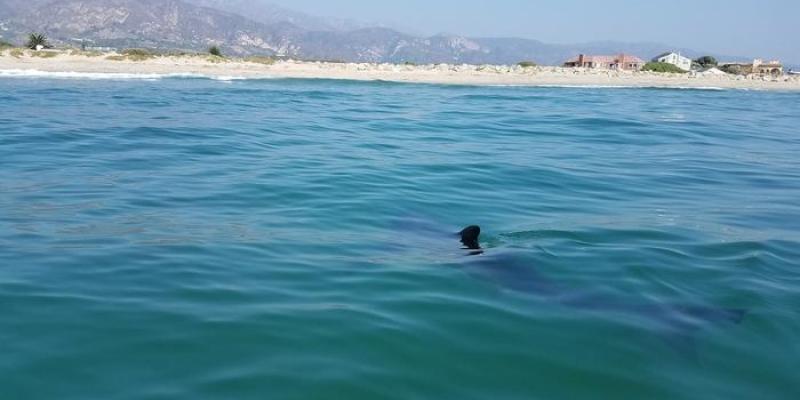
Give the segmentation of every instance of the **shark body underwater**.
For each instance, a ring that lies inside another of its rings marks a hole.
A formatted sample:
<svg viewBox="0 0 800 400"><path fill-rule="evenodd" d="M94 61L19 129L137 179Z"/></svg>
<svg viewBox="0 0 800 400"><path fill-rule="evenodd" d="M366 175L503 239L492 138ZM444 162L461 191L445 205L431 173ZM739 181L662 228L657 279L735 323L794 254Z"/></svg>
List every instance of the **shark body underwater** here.
<svg viewBox="0 0 800 400"><path fill-rule="evenodd" d="M538 298L548 303L583 312L622 315L646 322L649 329L654 332L671 347L689 352L695 352L695 338L699 332L715 326L740 324L747 313L745 309L727 308L705 305L671 304L644 300L636 303L616 297L607 293L591 292L564 287L540 274L526 259L515 252L498 252L494 255L480 246L481 227L473 225L462 230L456 234L468 256L466 260L457 264L458 268L462 269L469 275L494 284L504 289Z"/></svg>

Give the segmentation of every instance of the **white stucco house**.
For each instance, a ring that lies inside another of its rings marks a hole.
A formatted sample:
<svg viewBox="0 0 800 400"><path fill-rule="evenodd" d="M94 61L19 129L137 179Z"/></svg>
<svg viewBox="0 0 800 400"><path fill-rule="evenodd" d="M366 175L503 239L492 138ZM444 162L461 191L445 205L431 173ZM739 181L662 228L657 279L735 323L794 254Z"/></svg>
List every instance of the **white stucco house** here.
<svg viewBox="0 0 800 400"><path fill-rule="evenodd" d="M670 52L669 53L665 53L658 56L653 59L654 62L658 62L671 64L676 66L680 68L685 71L690 71L692 67L692 59L682 56L680 53Z"/></svg>

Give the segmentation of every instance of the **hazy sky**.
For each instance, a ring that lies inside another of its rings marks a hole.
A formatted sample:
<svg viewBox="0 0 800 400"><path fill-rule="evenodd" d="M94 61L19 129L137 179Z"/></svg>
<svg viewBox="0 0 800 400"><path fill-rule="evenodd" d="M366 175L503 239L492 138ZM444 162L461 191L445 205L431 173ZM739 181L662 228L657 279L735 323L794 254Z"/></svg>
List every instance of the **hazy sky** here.
<svg viewBox="0 0 800 400"><path fill-rule="evenodd" d="M454 33L476 36L509 36L530 38L555 43L571 43L601 40L652 41L699 50L734 55L752 55L766 58L777 57L793 63L800 63L800 0L616 0L608 1L586 0L423 0L264 0L284 7L317 15L349 18L387 23L397 27L405 27L419 34Z"/></svg>

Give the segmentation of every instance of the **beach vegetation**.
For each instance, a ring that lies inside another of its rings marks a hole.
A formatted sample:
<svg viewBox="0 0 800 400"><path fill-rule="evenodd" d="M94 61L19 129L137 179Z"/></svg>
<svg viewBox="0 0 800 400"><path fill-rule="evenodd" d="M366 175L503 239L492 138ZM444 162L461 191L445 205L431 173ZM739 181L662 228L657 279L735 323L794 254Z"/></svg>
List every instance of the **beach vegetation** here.
<svg viewBox="0 0 800 400"><path fill-rule="evenodd" d="M660 73L685 73L688 72L672 64L660 62L650 62L645 64L641 71L657 72Z"/></svg>
<svg viewBox="0 0 800 400"><path fill-rule="evenodd" d="M714 57L710 56L704 56L697 59L693 61L702 68L705 69L717 66L718 62Z"/></svg>
<svg viewBox="0 0 800 400"><path fill-rule="evenodd" d="M10 55L16 58L19 58L23 56L24 54L24 53L23 49L18 48L14 48L10 51Z"/></svg>
<svg viewBox="0 0 800 400"><path fill-rule="evenodd" d="M245 57L244 61L254 63L268 65L274 64L276 61L273 57L265 56L251 56L246 58Z"/></svg>
<svg viewBox="0 0 800 400"><path fill-rule="evenodd" d="M212 56L219 57L223 57L223 55L219 46L215 45L214 45L210 47L208 51Z"/></svg>
<svg viewBox="0 0 800 400"><path fill-rule="evenodd" d="M99 51L91 50L83 50L71 49L68 55L75 56L96 57L103 55L103 53Z"/></svg>
<svg viewBox="0 0 800 400"><path fill-rule="evenodd" d="M12 43L2 40L0 40L0 49L12 48L15 47Z"/></svg>
<svg viewBox="0 0 800 400"><path fill-rule="evenodd" d="M149 50L145 49L137 48L131 48L129 49L123 49L120 53L123 57L123 59L131 61L143 61L151 59L156 57L157 55Z"/></svg>
<svg viewBox="0 0 800 400"><path fill-rule="evenodd" d="M346 64L349 62L341 59L319 59L303 58L305 59L301 59L301 61L311 63L317 63L336 64Z"/></svg>
<svg viewBox="0 0 800 400"><path fill-rule="evenodd" d="M151 52L152 51L146 49L140 48L128 48L121 51L121 54L126 55L147 56L155 55Z"/></svg>
<svg viewBox="0 0 800 400"><path fill-rule="evenodd" d="M739 64L726 64L728 65L723 65L719 67L719 69L726 73L730 74L739 75L744 75L746 74L745 70L743 66Z"/></svg>
<svg viewBox="0 0 800 400"><path fill-rule="evenodd" d="M411 61L406 61L405 60L404 65L409 66L416 66L419 65L415 62Z"/></svg>
<svg viewBox="0 0 800 400"><path fill-rule="evenodd" d="M123 61L127 59L126 56L118 55L110 55L105 58L106 60L115 61Z"/></svg>
<svg viewBox="0 0 800 400"><path fill-rule="evenodd" d="M163 50L157 52L153 52L154 55L165 57L191 57L205 55L206 53L191 52L183 50L175 49L169 49Z"/></svg>
<svg viewBox="0 0 800 400"><path fill-rule="evenodd" d="M32 33L28 36L28 40L26 44L26 47L33 50L38 50L39 47L46 48L50 47L48 41L47 37L43 34L39 33Z"/></svg>
<svg viewBox="0 0 800 400"><path fill-rule="evenodd" d="M523 68L532 68L537 66L537 64L535 62L531 61L522 61L518 63L519 66Z"/></svg>
<svg viewBox="0 0 800 400"><path fill-rule="evenodd" d="M57 57L58 53L51 51L33 51L31 54L32 57L45 58L52 58Z"/></svg>

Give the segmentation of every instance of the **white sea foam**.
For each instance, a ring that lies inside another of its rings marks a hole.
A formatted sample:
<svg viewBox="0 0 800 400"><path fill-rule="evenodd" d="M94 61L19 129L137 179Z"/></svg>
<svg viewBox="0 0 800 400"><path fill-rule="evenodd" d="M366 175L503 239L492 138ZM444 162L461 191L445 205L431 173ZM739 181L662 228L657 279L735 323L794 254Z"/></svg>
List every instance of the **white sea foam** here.
<svg viewBox="0 0 800 400"><path fill-rule="evenodd" d="M711 90L718 91L729 90L723 87L703 86L682 86L660 85L607 85L585 84L541 84L539 85L494 85L492 86L508 87L512 86L525 87L563 88L573 88L596 89L665 89L688 90Z"/></svg>
<svg viewBox="0 0 800 400"><path fill-rule="evenodd" d="M251 78L239 76L212 76L207 78L222 81L234 81L239 80L258 79L264 79L262 78Z"/></svg>
<svg viewBox="0 0 800 400"><path fill-rule="evenodd" d="M732 89L730 88L727 89L722 87L706 86L697 86L691 87L677 86L675 87L659 87L662 88L669 88L683 90L705 90L722 91Z"/></svg>
<svg viewBox="0 0 800 400"><path fill-rule="evenodd" d="M276 77L264 76L251 76L211 75L196 73L133 73L99 72L46 71L31 69L0 69L0 78L35 78L58 79L93 80L131 80L154 81L165 79L203 79L227 82L246 80L258 80L272 79ZM460 86L520 87L561 88L596 89L659 89L723 91L728 90L762 91L762 88L729 88L710 86L687 86L619 84L615 85L591 84L524 84L494 84L490 85L476 84L451 83ZM371 81L368 79L358 79L319 77L299 78L300 79L310 79ZM415 82L375 79L374 82L385 82L408 83L414 84L423 82ZM448 83L432 83L439 85Z"/></svg>
<svg viewBox="0 0 800 400"><path fill-rule="evenodd" d="M84 72L60 72L33 70L27 70L11 69L9 70L0 70L0 77L37 78L72 79L95 80L146 80L151 81L165 79L204 79L224 81L229 81L251 79L246 77L236 76L219 76L190 73L172 73L164 74L142 73L106 73Z"/></svg>
<svg viewBox="0 0 800 400"><path fill-rule="evenodd" d="M537 87L554 88L579 88L602 89L618 89L631 88L634 86L618 85L608 85L586 84L542 84L538 85L534 85Z"/></svg>

